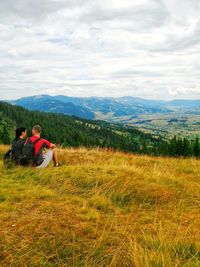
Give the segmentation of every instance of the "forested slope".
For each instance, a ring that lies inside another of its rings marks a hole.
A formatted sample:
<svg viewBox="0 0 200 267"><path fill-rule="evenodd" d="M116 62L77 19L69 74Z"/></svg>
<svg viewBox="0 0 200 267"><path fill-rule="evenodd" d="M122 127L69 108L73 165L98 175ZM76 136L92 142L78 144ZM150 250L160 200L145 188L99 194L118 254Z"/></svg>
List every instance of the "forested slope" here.
<svg viewBox="0 0 200 267"><path fill-rule="evenodd" d="M103 121L86 120L61 114L49 113L34 111L29 111L23 108L2 102L0 102L0 143L9 144L14 137L14 131L17 126L24 126L28 129L28 133L31 134L31 129L34 124L40 124L43 129L43 136L51 141L61 145L64 147L78 147L82 146L89 147L95 147L110 148L121 151L147 154L172 156L179 157L192 157L190 156L200 157L200 142L198 136L193 140L176 136L170 140L165 140L159 136L155 136L148 134L129 126L118 124L114 124Z"/></svg>
<svg viewBox="0 0 200 267"><path fill-rule="evenodd" d="M163 144L163 141L148 134L146 134L138 130L129 128L116 124L111 124L106 122L85 120L60 114L47 113L34 111L29 111L21 107L11 105L6 103L0 102L0 142L7 144L12 140L15 127L20 126L26 126L30 134L31 129L34 124L40 124L43 129L43 136L52 141L65 147L70 146L76 147L80 146L93 147L106 147L131 152L153 152L153 150Z"/></svg>

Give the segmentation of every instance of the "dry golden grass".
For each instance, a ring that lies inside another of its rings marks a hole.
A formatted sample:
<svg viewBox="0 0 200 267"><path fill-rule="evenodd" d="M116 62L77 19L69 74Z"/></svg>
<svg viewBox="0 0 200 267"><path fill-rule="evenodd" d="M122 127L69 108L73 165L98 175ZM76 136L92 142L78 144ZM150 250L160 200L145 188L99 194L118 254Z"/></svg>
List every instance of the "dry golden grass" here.
<svg viewBox="0 0 200 267"><path fill-rule="evenodd" d="M60 150L60 156L64 164L62 168L50 168L43 170L20 168L6 170L0 162L0 266L86 266L90 267L101 266L125 266L146 267L173 266L196 267L200 266L200 162L194 159L178 159L160 158L132 155L101 150L89 150L83 148L77 149ZM0 146L0 155L6 150L5 146Z"/></svg>

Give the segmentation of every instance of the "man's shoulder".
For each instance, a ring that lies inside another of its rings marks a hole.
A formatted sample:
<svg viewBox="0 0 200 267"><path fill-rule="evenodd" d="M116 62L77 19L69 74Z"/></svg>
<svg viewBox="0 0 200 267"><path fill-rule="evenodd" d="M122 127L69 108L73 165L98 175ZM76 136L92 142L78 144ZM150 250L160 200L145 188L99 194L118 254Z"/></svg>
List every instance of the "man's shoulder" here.
<svg viewBox="0 0 200 267"><path fill-rule="evenodd" d="M40 137L40 138L36 136L31 136L33 137L30 137L31 142L35 142L38 138L38 142L36 143L43 144L47 144L48 146L52 143L51 142L45 139Z"/></svg>
<svg viewBox="0 0 200 267"><path fill-rule="evenodd" d="M38 138L36 136L33 136L26 138L29 139L32 141L36 140Z"/></svg>
<svg viewBox="0 0 200 267"><path fill-rule="evenodd" d="M32 142L37 141L35 140L42 141L46 140L40 137L35 136L31 136L30 139Z"/></svg>
<svg viewBox="0 0 200 267"><path fill-rule="evenodd" d="M45 143L51 143L46 139L42 138L39 140Z"/></svg>

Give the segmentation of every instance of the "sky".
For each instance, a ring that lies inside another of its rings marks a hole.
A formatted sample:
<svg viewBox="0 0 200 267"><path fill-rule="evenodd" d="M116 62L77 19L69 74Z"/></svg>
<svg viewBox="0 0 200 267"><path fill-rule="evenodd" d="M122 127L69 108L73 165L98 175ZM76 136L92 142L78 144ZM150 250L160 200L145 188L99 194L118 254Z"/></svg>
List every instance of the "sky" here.
<svg viewBox="0 0 200 267"><path fill-rule="evenodd" d="M187 99L200 99L200 0L194 0L49 0L0 0L0 99L14 99L31 95L46 94L55 95L59 94L71 96L110 96L114 97L125 96L133 96L154 99L162 99L169 100L178 98Z"/></svg>

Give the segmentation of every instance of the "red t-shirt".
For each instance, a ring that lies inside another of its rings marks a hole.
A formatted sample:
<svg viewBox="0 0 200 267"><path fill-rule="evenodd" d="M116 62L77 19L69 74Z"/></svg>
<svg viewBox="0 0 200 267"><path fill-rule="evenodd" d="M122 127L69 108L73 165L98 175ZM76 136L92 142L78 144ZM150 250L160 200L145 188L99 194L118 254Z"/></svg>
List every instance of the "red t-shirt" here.
<svg viewBox="0 0 200 267"><path fill-rule="evenodd" d="M43 149L45 148L49 149L51 147L51 143L50 142L46 140L41 138L35 145L35 158L34 162L38 167L41 163L42 165L43 159L44 161L43 154ZM32 136L30 139L31 142L33 142L37 140L39 138L36 136Z"/></svg>

